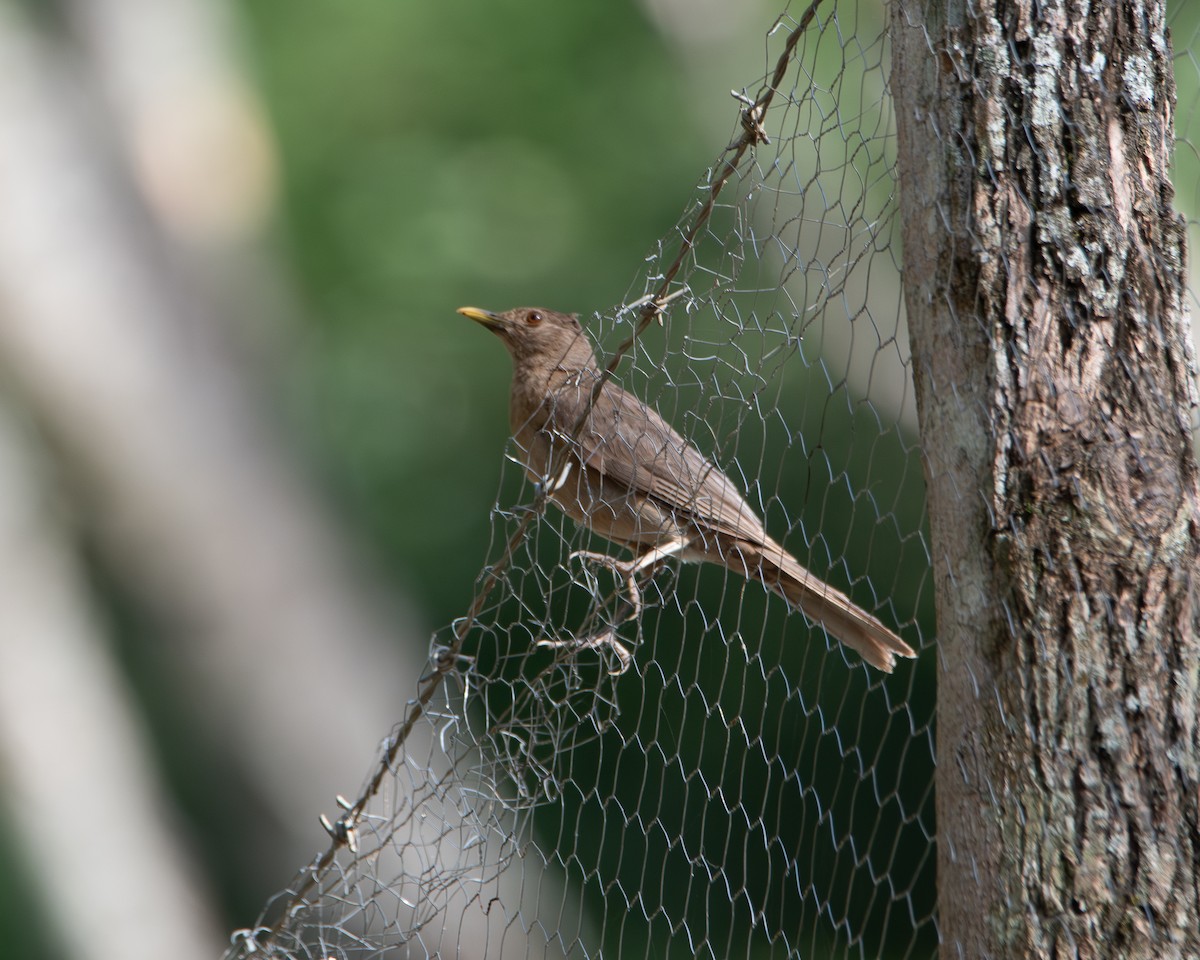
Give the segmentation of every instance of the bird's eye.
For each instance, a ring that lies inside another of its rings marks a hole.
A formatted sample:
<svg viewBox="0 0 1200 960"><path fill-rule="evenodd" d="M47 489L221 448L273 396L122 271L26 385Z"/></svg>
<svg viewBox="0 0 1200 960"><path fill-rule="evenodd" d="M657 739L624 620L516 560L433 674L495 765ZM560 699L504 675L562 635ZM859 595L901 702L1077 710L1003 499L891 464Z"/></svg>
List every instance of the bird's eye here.
<svg viewBox="0 0 1200 960"><path fill-rule="evenodd" d="M526 321L528 325L536 325L541 323L544 319L542 313L538 311L529 311L526 315Z"/></svg>

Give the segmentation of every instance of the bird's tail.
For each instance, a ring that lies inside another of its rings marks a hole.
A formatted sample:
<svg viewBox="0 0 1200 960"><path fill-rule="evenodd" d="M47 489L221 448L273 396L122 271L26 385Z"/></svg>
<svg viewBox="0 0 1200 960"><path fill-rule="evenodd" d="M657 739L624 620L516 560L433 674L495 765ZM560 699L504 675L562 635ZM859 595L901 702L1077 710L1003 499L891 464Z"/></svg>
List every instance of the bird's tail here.
<svg viewBox="0 0 1200 960"><path fill-rule="evenodd" d="M806 569L780 545L769 539L763 545L740 540L723 551L720 563L751 579L758 579L811 619L822 624L830 634L859 653L868 663L885 672L892 673L896 656L914 658L917 653L877 618L854 603L843 593L825 583Z"/></svg>

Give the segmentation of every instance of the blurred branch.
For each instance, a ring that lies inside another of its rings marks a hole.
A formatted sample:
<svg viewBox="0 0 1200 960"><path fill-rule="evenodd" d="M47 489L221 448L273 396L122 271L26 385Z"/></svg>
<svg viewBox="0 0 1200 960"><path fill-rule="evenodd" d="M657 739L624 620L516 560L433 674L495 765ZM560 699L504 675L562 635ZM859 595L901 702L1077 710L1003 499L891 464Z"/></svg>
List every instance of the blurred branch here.
<svg viewBox="0 0 1200 960"><path fill-rule="evenodd" d="M273 206L276 183L276 157L261 105L239 67L231 12L225 4L190 0L67 0L67 11L115 125L120 145L142 199L169 237L193 255L224 250L244 244L256 245Z"/></svg>
<svg viewBox="0 0 1200 960"><path fill-rule="evenodd" d="M417 662L406 670L377 597L365 596L339 540L255 403L234 357L223 350L204 303L181 280L161 240L137 207L122 171L68 65L10 14L0 24L0 120L10 140L0 182L0 356L78 476L86 509L114 563L139 595L187 640L179 650L247 771L285 820L296 825L314 815L313 770L298 757L323 758L324 798L357 770L392 719L387 704L415 682ZM319 695L337 698L336 719L295 708L296 698ZM347 744L358 744L362 754L347 756Z"/></svg>
<svg viewBox="0 0 1200 960"><path fill-rule="evenodd" d="M222 938L207 898L176 839L154 770L148 764L146 738L129 706L130 695L105 650L66 536L56 522L44 472L33 464L36 455L0 409L0 605L5 625L0 640L0 763L26 861L58 923L57 933L75 957L101 959L119 954L129 960L173 957L182 960L215 956Z"/></svg>
<svg viewBox="0 0 1200 960"><path fill-rule="evenodd" d="M80 62L106 115L106 135L141 203L173 253L175 265L211 307L204 320L229 331L234 349L243 353L276 346L297 306L272 248L261 240L274 212L278 176L276 150L263 107L239 59L233 12L226 3L191 0L63 0Z"/></svg>

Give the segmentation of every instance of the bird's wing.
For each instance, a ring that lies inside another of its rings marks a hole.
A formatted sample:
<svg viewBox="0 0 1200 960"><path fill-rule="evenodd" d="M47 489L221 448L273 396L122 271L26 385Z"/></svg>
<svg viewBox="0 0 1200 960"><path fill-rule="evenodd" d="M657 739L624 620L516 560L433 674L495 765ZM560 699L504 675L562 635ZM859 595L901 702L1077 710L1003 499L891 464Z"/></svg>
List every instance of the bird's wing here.
<svg viewBox="0 0 1200 960"><path fill-rule="evenodd" d="M766 537L761 522L731 480L678 433L657 412L620 387L610 383L603 387L575 444L582 462L618 483L654 498L674 512L704 520L700 527L760 542ZM547 426L561 437L569 437L589 392L583 390L566 403L561 396Z"/></svg>

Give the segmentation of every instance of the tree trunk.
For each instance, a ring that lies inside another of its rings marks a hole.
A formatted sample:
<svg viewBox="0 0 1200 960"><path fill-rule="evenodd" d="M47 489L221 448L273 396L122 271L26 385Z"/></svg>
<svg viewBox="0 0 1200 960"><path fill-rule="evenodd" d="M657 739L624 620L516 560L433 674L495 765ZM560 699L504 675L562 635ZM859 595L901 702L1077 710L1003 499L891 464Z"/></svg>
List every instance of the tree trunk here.
<svg viewBox="0 0 1200 960"><path fill-rule="evenodd" d="M926 465L939 623L938 783L940 923L944 957L1170 957L1200 956L1197 699L1197 471L1190 428L1197 397L1184 301L1183 233L1169 181L1174 89L1163 2L1062 3L1027 0L899 0L893 5L894 65L907 306Z"/></svg>

